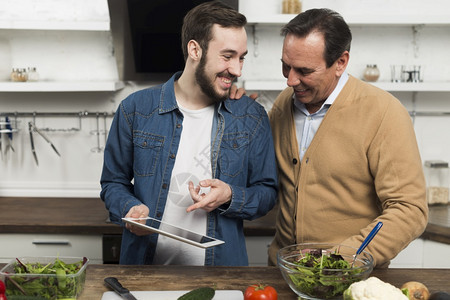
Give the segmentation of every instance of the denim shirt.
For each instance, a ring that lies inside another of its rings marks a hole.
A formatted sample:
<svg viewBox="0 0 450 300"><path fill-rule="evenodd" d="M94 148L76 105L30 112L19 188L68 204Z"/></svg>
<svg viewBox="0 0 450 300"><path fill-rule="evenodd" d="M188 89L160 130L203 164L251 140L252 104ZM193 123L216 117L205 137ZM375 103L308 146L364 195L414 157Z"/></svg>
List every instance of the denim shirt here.
<svg viewBox="0 0 450 300"><path fill-rule="evenodd" d="M167 83L133 93L120 103L111 126L104 154L104 162L101 180L102 191L100 195L110 213L110 221L124 226L121 220L133 206L143 204L149 207L149 216L161 220L168 195L171 176L174 165L183 126L183 116L178 108L174 92L174 82L182 73L176 73ZM264 108L253 100L245 96L238 100L229 100L216 104L211 135L211 163L213 176L227 183L232 191L231 203L225 204L209 213L207 217L207 235L223 240L224 244L206 249L205 265L248 266L248 260L243 229L243 219L251 220L263 216L272 209L276 201L277 187L277 175L272 136L268 118ZM157 242L158 234L137 236L124 229L123 233L120 260L120 264L152 264Z"/></svg>

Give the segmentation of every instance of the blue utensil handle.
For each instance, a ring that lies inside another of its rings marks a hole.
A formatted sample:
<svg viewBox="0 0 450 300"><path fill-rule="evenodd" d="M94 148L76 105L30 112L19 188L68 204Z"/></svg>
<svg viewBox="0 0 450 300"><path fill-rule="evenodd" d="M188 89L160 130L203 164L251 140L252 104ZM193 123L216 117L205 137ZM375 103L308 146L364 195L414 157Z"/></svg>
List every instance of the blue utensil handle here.
<svg viewBox="0 0 450 300"><path fill-rule="evenodd" d="M356 253L358 255L362 252L371 241L378 232L383 225L383 224L381 221L377 223L377 224L372 230L363 242L359 248Z"/></svg>

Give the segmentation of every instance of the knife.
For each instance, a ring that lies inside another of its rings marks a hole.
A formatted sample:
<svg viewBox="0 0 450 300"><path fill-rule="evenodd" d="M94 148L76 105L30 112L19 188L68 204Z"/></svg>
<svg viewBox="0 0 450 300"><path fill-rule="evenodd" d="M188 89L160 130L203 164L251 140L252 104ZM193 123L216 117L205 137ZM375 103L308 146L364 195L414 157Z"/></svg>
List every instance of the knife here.
<svg viewBox="0 0 450 300"><path fill-rule="evenodd" d="M104 282L110 287L118 294L124 299L131 300L137 300L131 293L130 291L121 285L117 278L113 277L108 277L104 279Z"/></svg>
<svg viewBox="0 0 450 300"><path fill-rule="evenodd" d="M33 135L33 127L32 122L30 122L28 123L29 127L29 133L30 137L31 149L37 166L38 164L39 166L37 156L35 149Z"/></svg>

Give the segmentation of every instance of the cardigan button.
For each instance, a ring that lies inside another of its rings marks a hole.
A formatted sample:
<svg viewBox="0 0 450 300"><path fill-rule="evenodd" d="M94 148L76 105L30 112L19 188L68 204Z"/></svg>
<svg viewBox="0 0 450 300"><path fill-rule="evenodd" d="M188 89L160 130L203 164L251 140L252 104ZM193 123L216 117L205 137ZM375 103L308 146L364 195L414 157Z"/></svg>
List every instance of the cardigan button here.
<svg viewBox="0 0 450 300"><path fill-rule="evenodd" d="M163 189L166 189L167 188L167 184L165 182L162 186Z"/></svg>
<svg viewBox="0 0 450 300"><path fill-rule="evenodd" d="M295 165L299 162L298 161L295 157L293 160L293 164Z"/></svg>

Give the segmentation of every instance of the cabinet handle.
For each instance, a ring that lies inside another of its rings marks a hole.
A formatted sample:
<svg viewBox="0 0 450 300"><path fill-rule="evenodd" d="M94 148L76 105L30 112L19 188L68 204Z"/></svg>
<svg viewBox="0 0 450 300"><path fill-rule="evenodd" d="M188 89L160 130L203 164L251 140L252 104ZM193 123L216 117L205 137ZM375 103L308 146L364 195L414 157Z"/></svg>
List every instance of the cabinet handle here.
<svg viewBox="0 0 450 300"><path fill-rule="evenodd" d="M57 241L47 240L35 240L31 242L33 243L31 244L38 245L70 245L70 242L66 240Z"/></svg>

